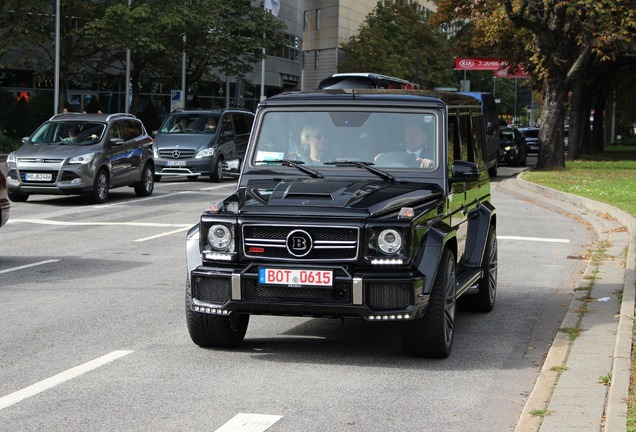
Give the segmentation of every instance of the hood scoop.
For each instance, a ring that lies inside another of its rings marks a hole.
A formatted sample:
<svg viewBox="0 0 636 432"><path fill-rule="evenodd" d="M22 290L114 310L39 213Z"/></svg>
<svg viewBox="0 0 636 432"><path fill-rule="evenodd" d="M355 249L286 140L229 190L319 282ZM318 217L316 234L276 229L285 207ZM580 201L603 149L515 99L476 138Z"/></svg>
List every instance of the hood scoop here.
<svg viewBox="0 0 636 432"><path fill-rule="evenodd" d="M378 188L370 185L368 180L362 181L346 181L315 179L298 179L291 182L283 182L279 183L272 193L269 200L269 206L280 205L318 206L343 207L347 205L353 198L357 199L377 189Z"/></svg>

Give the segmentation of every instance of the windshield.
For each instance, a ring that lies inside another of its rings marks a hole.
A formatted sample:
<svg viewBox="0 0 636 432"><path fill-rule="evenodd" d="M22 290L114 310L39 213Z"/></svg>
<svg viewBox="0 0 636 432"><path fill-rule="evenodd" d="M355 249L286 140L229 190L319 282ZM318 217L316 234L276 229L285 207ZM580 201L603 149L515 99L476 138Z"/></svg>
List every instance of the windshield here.
<svg viewBox="0 0 636 432"><path fill-rule="evenodd" d="M76 145L90 145L99 142L102 138L106 127L106 123L83 121L56 121L44 123L33 135L29 141L33 144L53 144Z"/></svg>
<svg viewBox="0 0 636 432"><path fill-rule="evenodd" d="M538 138L539 132L539 130L537 129L527 129L523 131L524 136L528 138Z"/></svg>
<svg viewBox="0 0 636 432"><path fill-rule="evenodd" d="M432 170L439 166L438 133L438 119L433 112L408 112L388 111L384 112L355 110L357 111L308 111L298 112L272 111L265 114L259 129L250 163L260 166L280 164L282 160L320 168L349 166L352 164L339 164L334 162L367 162L377 168L422 168Z"/></svg>
<svg viewBox="0 0 636 432"><path fill-rule="evenodd" d="M216 133L219 117L218 113L213 115L206 113L183 113L179 114L171 114L165 121L161 127L160 132L172 134L185 133L201 133L212 134Z"/></svg>

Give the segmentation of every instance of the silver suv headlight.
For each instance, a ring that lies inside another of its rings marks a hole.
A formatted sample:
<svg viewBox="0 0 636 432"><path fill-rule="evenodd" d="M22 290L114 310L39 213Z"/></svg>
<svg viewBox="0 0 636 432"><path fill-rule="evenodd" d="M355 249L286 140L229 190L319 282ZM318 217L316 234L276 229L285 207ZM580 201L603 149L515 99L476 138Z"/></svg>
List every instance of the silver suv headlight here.
<svg viewBox="0 0 636 432"><path fill-rule="evenodd" d="M90 164L93 159L95 155L95 153L89 153L87 154L86 154L74 157L69 160L68 164Z"/></svg>

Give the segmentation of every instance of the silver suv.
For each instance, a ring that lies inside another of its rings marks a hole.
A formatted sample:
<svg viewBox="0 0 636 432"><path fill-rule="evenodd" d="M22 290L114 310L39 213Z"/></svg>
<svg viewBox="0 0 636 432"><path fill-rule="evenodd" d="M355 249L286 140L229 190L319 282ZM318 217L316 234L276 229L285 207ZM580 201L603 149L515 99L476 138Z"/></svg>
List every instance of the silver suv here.
<svg viewBox="0 0 636 432"><path fill-rule="evenodd" d="M110 189L125 186L133 187L137 196L150 196L154 188L154 162L152 156L152 139L147 133L141 121L131 114L87 114L66 113L56 115L43 124L29 138L24 138L22 147L7 156L9 198L13 201L26 201L31 194L67 195L88 195L94 203L102 203L107 201Z"/></svg>

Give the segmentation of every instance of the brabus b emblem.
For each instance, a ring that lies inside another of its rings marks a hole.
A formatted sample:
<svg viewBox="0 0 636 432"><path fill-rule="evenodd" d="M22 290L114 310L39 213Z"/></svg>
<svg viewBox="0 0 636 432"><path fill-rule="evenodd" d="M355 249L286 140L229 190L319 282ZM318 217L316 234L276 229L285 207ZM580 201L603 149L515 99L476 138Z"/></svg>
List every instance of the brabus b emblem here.
<svg viewBox="0 0 636 432"><path fill-rule="evenodd" d="M311 250L313 246L313 241L311 236L306 231L302 230L294 230L288 234L286 242L287 249L290 254L296 257L303 257L307 255Z"/></svg>

